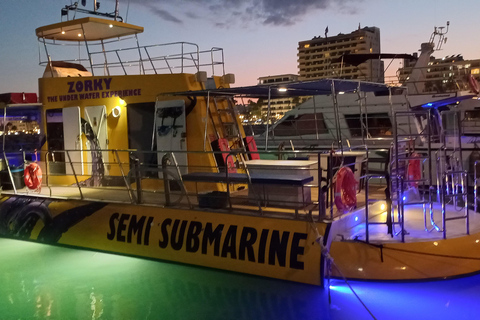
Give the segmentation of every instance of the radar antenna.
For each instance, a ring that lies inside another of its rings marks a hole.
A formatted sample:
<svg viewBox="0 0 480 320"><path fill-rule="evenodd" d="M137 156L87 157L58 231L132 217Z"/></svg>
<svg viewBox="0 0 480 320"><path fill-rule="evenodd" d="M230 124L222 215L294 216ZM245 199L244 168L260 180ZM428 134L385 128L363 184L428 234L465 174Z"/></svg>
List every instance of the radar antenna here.
<svg viewBox="0 0 480 320"><path fill-rule="evenodd" d="M447 38L444 36L448 33L449 27L450 22L448 21L447 20L446 27L442 26L443 27L434 27L434 31L431 36L429 42L433 45L431 46L435 47L435 42L438 41L436 45L435 51L440 50L441 50L442 45L447 42ZM438 35L438 40L436 40L436 39ZM443 30L446 29L445 31Z"/></svg>
<svg viewBox="0 0 480 320"><path fill-rule="evenodd" d="M69 20L69 11L74 11L73 20L77 12L79 12L94 15L102 16L112 18L116 21L118 20L123 22L123 18L119 16L119 12L118 10L119 4L119 0L116 0L115 11L112 13L104 13L97 11L100 7L100 2L96 0L93 0L93 10L89 10L81 8L79 8L79 3L75 2L70 5L65 5L65 7L61 9L61 16L67 16L67 20ZM86 0L81 0L81 5L85 7L86 5Z"/></svg>

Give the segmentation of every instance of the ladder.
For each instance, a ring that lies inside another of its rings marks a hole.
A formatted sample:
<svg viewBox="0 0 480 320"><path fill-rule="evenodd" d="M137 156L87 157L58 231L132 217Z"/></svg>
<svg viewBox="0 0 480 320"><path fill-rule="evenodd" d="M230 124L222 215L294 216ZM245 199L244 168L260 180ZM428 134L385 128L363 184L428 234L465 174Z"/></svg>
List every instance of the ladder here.
<svg viewBox="0 0 480 320"><path fill-rule="evenodd" d="M238 123L237 118L236 112L234 108L234 104L233 99L224 97L214 97L213 104L217 118L217 122L222 132L222 136L227 139L231 145L235 147L230 150L235 151L241 153L246 153L247 151L245 143L243 139L242 132Z"/></svg>

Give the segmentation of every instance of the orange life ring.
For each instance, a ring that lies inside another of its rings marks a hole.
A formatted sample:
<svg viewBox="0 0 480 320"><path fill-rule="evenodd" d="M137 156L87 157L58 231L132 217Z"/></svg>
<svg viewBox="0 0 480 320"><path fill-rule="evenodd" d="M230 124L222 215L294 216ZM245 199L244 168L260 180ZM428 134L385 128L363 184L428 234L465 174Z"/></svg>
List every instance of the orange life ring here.
<svg viewBox="0 0 480 320"><path fill-rule="evenodd" d="M415 152L411 154L411 158L408 162L408 166L407 171L409 183L407 184L411 187L418 188L418 181L414 181L416 180L420 180L422 176L421 171L421 155Z"/></svg>
<svg viewBox="0 0 480 320"><path fill-rule="evenodd" d="M24 170L24 181L26 186L30 189L36 189L36 190L40 189L42 181L42 171L40 167L37 163L30 163Z"/></svg>
<svg viewBox="0 0 480 320"><path fill-rule="evenodd" d="M480 92L479 84L478 83L474 76L471 73L469 76L469 82L471 89L474 93L479 94Z"/></svg>
<svg viewBox="0 0 480 320"><path fill-rule="evenodd" d="M349 167L341 167L337 172L335 176L336 178L334 182L334 202L336 206L339 211L347 212L356 206L357 202L356 195L356 186L358 183L355 179L354 175L352 171Z"/></svg>

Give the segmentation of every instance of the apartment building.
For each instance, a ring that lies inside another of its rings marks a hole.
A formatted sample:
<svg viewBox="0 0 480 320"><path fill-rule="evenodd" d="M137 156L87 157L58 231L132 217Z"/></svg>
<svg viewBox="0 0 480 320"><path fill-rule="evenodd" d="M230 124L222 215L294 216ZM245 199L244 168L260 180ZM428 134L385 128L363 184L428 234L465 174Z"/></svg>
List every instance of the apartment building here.
<svg viewBox="0 0 480 320"><path fill-rule="evenodd" d="M304 99L300 97L284 97L286 98L271 99L270 104L270 118L273 120L277 120L282 117L288 111L296 107ZM292 74L281 74L283 75L266 76L258 78L258 85L278 84L290 82L299 80L298 75ZM266 119L268 111L268 101L263 101L263 104L261 108L262 118Z"/></svg>
<svg viewBox="0 0 480 320"><path fill-rule="evenodd" d="M378 59L371 59L357 66L349 65L342 62L341 55L353 53L359 54L368 53L380 53L380 29L376 27L364 27L356 30L348 34L339 34L335 36L328 36L326 31L325 37L317 36L310 40L302 41L298 42L298 58L299 80L308 80L328 78L357 79L384 83L384 66L382 61Z"/></svg>

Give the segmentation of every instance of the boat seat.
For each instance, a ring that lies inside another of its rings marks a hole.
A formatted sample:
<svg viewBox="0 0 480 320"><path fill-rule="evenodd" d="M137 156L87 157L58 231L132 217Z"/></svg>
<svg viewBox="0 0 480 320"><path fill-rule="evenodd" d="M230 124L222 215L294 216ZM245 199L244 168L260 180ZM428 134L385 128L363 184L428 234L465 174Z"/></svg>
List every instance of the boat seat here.
<svg viewBox="0 0 480 320"><path fill-rule="evenodd" d="M282 174L252 173L250 176L252 184L270 184L281 185L302 186L314 180L313 176L303 176L288 174ZM203 182L244 183L248 183L248 175L244 173L229 173L228 176L222 172L218 173L212 172L195 172L187 174L181 176L184 181L199 182Z"/></svg>

